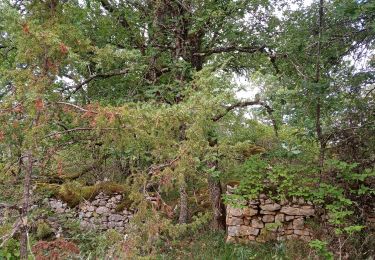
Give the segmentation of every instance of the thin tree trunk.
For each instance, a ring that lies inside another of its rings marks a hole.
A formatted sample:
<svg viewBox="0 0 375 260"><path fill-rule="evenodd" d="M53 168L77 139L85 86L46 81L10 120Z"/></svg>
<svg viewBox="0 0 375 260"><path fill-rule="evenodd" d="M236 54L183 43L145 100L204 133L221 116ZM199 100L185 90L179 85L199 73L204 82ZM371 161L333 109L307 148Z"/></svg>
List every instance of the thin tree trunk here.
<svg viewBox="0 0 375 260"><path fill-rule="evenodd" d="M323 135L321 123L321 103L320 98L318 98L316 108L316 130L317 136L319 143L319 163L318 161L319 170L321 173L324 163L325 152L326 142Z"/></svg>
<svg viewBox="0 0 375 260"><path fill-rule="evenodd" d="M220 180L210 175L208 177L208 187L210 195L210 198L213 215L212 226L213 224L213 229L218 230L226 230L226 217L225 206L222 200L222 193L223 193L221 184ZM218 160L213 161L209 162L207 166L211 169L218 169ZM214 138L209 140L209 144L212 148L217 146L217 140L218 139Z"/></svg>
<svg viewBox="0 0 375 260"><path fill-rule="evenodd" d="M179 193L180 191L180 207L179 222L180 224L184 224L187 223L188 217L188 198L186 190L186 185L185 180L182 181L184 182L180 184Z"/></svg>
<svg viewBox="0 0 375 260"><path fill-rule="evenodd" d="M321 100L320 96L317 98L316 111L316 132L319 143L319 161L318 163L320 175L322 174L322 172L324 164L325 150L326 146L326 141L323 134L321 123ZM324 4L324 0L320 0L319 5L319 22L318 20L319 30L317 48L316 72L315 82L318 83L320 82L321 72L320 73L321 65L321 44L323 29ZM321 94L319 92L318 95L320 95Z"/></svg>
<svg viewBox="0 0 375 260"><path fill-rule="evenodd" d="M31 152L28 152L25 158L25 171L23 197L23 202L21 216L21 222L22 220L21 226L20 249L20 259L25 260L29 259L28 258L28 214L30 199L30 190L32 170L33 164L33 160Z"/></svg>

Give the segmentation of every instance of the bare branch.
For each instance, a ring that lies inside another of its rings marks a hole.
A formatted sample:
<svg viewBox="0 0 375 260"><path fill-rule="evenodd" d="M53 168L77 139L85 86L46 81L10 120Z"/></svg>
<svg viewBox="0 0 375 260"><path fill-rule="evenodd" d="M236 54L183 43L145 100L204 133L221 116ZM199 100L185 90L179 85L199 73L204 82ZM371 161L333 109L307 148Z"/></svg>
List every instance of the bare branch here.
<svg viewBox="0 0 375 260"><path fill-rule="evenodd" d="M63 131L57 132L52 133L45 136L44 138L52 137L58 135L74 132L86 131L101 130L116 130L116 128L101 128L101 129L85 127L76 127L78 128L74 128Z"/></svg>
<svg viewBox="0 0 375 260"><path fill-rule="evenodd" d="M179 156L174 159L162 164L156 165L151 165L148 169L148 173L149 175L153 175L154 172L162 170L167 167L171 166L177 161L180 159L180 156Z"/></svg>
<svg viewBox="0 0 375 260"><path fill-rule="evenodd" d="M273 110L269 105L262 101L258 100L255 100L251 101L241 101L229 106L225 107L225 112L221 114L215 116L211 119L215 122L219 120L223 117L228 113L233 110L237 108L241 108L250 106L259 105L265 108L272 122L276 137L277 135L278 137L278 130L277 126L276 121L273 116Z"/></svg>
<svg viewBox="0 0 375 260"><path fill-rule="evenodd" d="M258 105L262 105L265 103L259 100L255 100L253 101L241 101L229 106L225 107L225 112L221 114L217 115L211 119L216 122L217 121L221 119L223 117L229 112L237 108L241 108L249 106Z"/></svg>
<svg viewBox="0 0 375 260"><path fill-rule="evenodd" d="M101 73L95 74L91 76L82 82L74 86L70 87L69 87L65 90L73 89L72 95L73 94L74 94L84 86L93 80L99 78L108 78L114 76L123 75L128 73L129 71L129 69L124 69L122 70L118 70L112 71L105 73Z"/></svg>
<svg viewBox="0 0 375 260"><path fill-rule="evenodd" d="M56 102L56 104L62 104L60 105L70 106L79 110L83 112L87 112L97 114L99 113L94 111L88 110L86 109L77 105L66 102L63 102L59 101L61 102Z"/></svg>
<svg viewBox="0 0 375 260"><path fill-rule="evenodd" d="M237 52L247 53L264 52L266 47L267 46L251 46L243 47L233 46L230 46L226 47L220 47L209 50L203 51L198 53L194 53L195 56L208 56L216 53L225 53L238 51Z"/></svg>
<svg viewBox="0 0 375 260"><path fill-rule="evenodd" d="M373 88L366 93L365 97L368 97L375 89L375 87Z"/></svg>

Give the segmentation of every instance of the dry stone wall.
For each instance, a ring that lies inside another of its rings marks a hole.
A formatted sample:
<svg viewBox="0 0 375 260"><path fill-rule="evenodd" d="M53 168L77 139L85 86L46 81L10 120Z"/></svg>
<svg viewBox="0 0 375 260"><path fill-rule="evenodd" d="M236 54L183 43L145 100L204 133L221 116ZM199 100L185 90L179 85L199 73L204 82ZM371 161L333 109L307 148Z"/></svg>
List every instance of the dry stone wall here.
<svg viewBox="0 0 375 260"><path fill-rule="evenodd" d="M115 229L118 231L122 231L126 230L130 220L133 216L133 212L129 210L125 209L117 213L116 209L122 199L122 194L114 194L110 196L103 193L99 193L92 201L85 201L81 203L74 209L68 207L68 205L60 200L53 198L49 200L49 205L55 213L65 213L71 218L76 219L78 218L80 222L80 226L83 228L95 228L103 230L111 229Z"/></svg>
<svg viewBox="0 0 375 260"><path fill-rule="evenodd" d="M294 199L290 201L285 200L280 202L276 202L268 198L265 194L261 194L257 199L247 201L240 207L227 206L227 215L226 219L227 229L227 242L244 242L251 241L264 242L270 240L301 239L307 241L312 240L312 232L306 225L306 219L315 215L315 210L313 204L302 199ZM233 187L228 187L228 191L233 190Z"/></svg>

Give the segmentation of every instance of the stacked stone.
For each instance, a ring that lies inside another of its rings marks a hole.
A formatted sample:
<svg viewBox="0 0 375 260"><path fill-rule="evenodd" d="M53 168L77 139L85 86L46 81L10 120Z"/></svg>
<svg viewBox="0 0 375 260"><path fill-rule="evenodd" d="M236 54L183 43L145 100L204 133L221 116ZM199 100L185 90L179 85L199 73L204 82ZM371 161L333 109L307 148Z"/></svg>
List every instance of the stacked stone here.
<svg viewBox="0 0 375 260"><path fill-rule="evenodd" d="M227 216L226 220L227 228L227 242L240 242L253 241L264 242L269 240L300 239L307 241L311 240L311 231L305 226L305 220L314 215L315 211L313 206L310 202L306 202L302 199L295 199L291 202L285 200L277 203L268 198L265 194L261 194L258 199L249 201L243 204L241 208L231 206L227 205Z"/></svg>
<svg viewBox="0 0 375 260"><path fill-rule="evenodd" d="M53 198L50 198L48 202L49 205L55 213L70 213L73 211L66 205L68 204L63 202L63 201Z"/></svg>
<svg viewBox="0 0 375 260"><path fill-rule="evenodd" d="M100 193L95 197L93 201L85 201L78 205L77 210L70 209L67 204L55 199L51 199L49 203L52 209L57 213L70 213L72 218L76 218L78 216L82 228L96 228L104 230L111 229L115 229L118 231L124 231L127 227L130 220L133 216L133 212L125 209L120 212L116 212L116 207L121 201L123 195L117 194L110 196L103 193Z"/></svg>

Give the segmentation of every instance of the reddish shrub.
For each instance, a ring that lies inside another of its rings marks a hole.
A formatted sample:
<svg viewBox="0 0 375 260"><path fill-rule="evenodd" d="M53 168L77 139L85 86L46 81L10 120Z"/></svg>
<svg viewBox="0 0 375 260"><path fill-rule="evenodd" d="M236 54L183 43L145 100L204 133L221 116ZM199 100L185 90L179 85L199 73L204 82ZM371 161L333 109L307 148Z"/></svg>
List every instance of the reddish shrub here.
<svg viewBox="0 0 375 260"><path fill-rule="evenodd" d="M54 260L65 259L70 257L77 256L79 255L80 251L76 244L72 242L67 241L63 239L56 239L58 240L50 241L40 241L35 244L32 248L32 252L33 252L37 260Z"/></svg>

